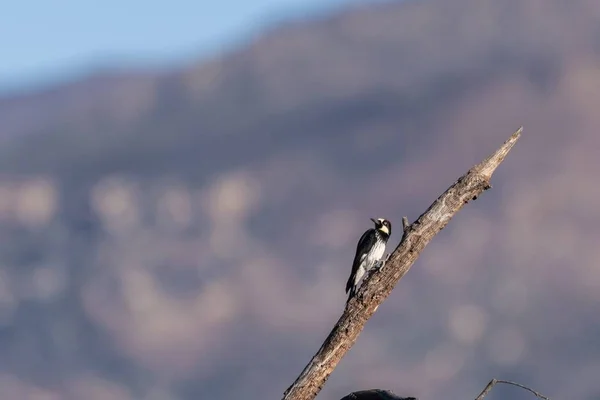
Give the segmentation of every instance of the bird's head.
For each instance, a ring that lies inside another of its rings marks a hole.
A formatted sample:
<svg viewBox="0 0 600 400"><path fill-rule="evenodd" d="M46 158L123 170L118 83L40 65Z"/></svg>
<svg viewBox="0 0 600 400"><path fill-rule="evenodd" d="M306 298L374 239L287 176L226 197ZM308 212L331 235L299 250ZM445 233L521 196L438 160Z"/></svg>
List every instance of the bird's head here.
<svg viewBox="0 0 600 400"><path fill-rule="evenodd" d="M375 225L375 229L389 236L391 233L391 223L387 219L381 218L375 219L371 218Z"/></svg>

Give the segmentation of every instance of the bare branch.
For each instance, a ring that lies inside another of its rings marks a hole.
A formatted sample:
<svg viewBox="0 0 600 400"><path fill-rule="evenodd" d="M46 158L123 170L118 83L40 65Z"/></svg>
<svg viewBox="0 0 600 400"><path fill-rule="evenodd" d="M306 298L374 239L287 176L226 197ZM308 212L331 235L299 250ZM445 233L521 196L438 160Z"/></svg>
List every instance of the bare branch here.
<svg viewBox="0 0 600 400"><path fill-rule="evenodd" d="M475 400L482 400L491 390L496 384L500 383L512 385L521 388L530 392L540 399L546 400L550 400L549 398L530 388L520 384L514 382L503 380L492 379L480 394Z"/></svg>
<svg viewBox="0 0 600 400"><path fill-rule="evenodd" d="M405 216L402 218L403 232L402 238L400 244L405 239L409 229L410 225L406 216Z"/></svg>
<svg viewBox="0 0 600 400"><path fill-rule="evenodd" d="M315 398L336 366L356 341L366 322L389 295L397 283L408 271L423 250L436 234L443 229L454 215L466 204L491 187L489 181L493 173L519 138L522 131L522 126L492 155L472 168L440 196L412 225L404 226L403 238L390 257L384 270L373 272L367 276L357 294L347 302L343 313L321 347L293 384L284 393L283 400L311 400Z"/></svg>
<svg viewBox="0 0 600 400"><path fill-rule="evenodd" d="M516 143L522 133L523 127L521 126L497 151L481 163L476 166L479 170L481 174L489 180L494 172L498 165L503 162L508 153Z"/></svg>

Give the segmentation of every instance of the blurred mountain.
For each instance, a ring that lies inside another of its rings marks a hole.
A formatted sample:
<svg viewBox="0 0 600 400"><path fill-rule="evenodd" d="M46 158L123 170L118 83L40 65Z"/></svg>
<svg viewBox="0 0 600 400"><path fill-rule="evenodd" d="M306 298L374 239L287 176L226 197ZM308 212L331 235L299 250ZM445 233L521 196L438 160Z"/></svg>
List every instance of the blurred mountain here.
<svg viewBox="0 0 600 400"><path fill-rule="evenodd" d="M391 242L397 243L403 214L414 220L450 183L503 142L520 125L526 126L522 139L493 179L494 189L464 209L432 243L375 316L330 379L319 398L338 399L353 391L375 387L425 399L474 397L492 377L516 380L555 398L597 399L600 394L600 325L597 315L600 299L598 182L600 138L600 3L590 0L432 0L391 2L351 8L317 20L289 22L264 33L238 50L166 73L108 72L47 90L0 99L0 363L0 386L5 399L277 399L310 359L342 311L345 298L343 290L358 236L369 226L369 216L396 220ZM528 398L514 389L498 388L494 398Z"/></svg>

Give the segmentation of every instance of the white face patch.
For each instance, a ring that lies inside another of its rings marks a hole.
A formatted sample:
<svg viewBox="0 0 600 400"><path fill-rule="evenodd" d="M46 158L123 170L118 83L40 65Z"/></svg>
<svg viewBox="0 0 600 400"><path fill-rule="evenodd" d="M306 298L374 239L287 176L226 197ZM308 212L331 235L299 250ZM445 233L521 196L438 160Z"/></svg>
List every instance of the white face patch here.
<svg viewBox="0 0 600 400"><path fill-rule="evenodd" d="M388 235L390 234L389 229L386 225L383 225L383 222L386 220L383 218L378 218L377 221L382 225L377 229L382 232L383 232Z"/></svg>

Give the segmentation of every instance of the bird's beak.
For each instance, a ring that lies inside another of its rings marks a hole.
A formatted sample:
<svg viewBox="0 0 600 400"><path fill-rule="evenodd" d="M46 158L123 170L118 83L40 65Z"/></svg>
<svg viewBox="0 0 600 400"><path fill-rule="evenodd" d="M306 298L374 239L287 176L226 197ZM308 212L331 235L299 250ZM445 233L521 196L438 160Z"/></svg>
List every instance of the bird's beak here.
<svg viewBox="0 0 600 400"><path fill-rule="evenodd" d="M378 223L378 221L374 220L376 219L371 218L370 219L373 223L377 225Z"/></svg>

